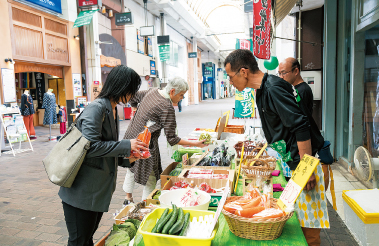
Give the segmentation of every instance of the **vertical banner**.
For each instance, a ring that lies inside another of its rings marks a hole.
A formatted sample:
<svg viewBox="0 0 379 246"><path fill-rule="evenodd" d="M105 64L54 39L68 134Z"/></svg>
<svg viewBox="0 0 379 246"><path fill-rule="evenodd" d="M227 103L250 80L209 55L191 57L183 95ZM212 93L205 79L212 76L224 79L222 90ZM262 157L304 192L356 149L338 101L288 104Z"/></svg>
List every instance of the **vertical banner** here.
<svg viewBox="0 0 379 246"><path fill-rule="evenodd" d="M43 104L43 98L45 91L45 83L44 74L42 73L34 73L35 77L36 87L36 95L38 104L38 108L41 109Z"/></svg>
<svg viewBox="0 0 379 246"><path fill-rule="evenodd" d="M259 0L254 2L254 10L253 33L253 46L254 54L257 58L262 59L270 59L270 39L271 17L271 0Z"/></svg>
<svg viewBox="0 0 379 246"><path fill-rule="evenodd" d="M246 88L241 92L237 90L236 89L235 104L235 108L234 117L237 118L245 118L254 117L255 115L255 91L250 88Z"/></svg>
<svg viewBox="0 0 379 246"><path fill-rule="evenodd" d="M153 49L152 40L149 36L147 40L148 40L148 56L153 57Z"/></svg>

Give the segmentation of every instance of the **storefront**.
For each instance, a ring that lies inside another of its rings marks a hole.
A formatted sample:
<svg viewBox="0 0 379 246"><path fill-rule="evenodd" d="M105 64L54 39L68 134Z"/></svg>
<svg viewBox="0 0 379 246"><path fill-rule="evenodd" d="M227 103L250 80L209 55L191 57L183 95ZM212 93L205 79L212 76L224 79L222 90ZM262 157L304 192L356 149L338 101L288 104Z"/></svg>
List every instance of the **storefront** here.
<svg viewBox="0 0 379 246"><path fill-rule="evenodd" d="M338 13L338 29L335 21L334 23L329 22L325 24L328 29L326 36L335 35L338 37L335 50L336 72L337 81L334 86L336 93L333 101L328 100L328 94L325 94L326 98L323 110L325 113L323 119L325 128L326 138L332 140L335 144L335 158L344 164L351 166L354 162L354 153L357 147L364 146L372 156L378 156L379 152L378 123L379 112L378 107L379 103L378 99L379 71L379 53L377 48L379 43L379 4L376 2L369 6L365 1L348 1L339 1L338 5L326 4L326 18L331 15ZM331 89L330 79L324 85L325 87L324 92ZM326 77L330 75L329 66L324 63ZM331 47L326 46L324 52L327 52ZM335 118L331 117L324 117L329 115L335 114ZM330 59L330 56L326 55L325 60ZM331 107L334 103L336 107Z"/></svg>
<svg viewBox="0 0 379 246"><path fill-rule="evenodd" d="M0 84L2 98L0 103L21 103L21 96L25 90L29 90L35 102L37 112L34 117L34 121L37 125L41 125L39 112L43 112L41 105L44 93L50 88L55 95L57 105L66 106L68 112L75 107L74 96L82 96L80 76L81 72L80 65L79 41L74 38L78 31L72 28L73 23L57 16L29 6L14 1L2 2L0 7L0 14L3 20L0 24L4 30L10 30L10 32L3 31L3 36L0 42L1 49L0 53L2 74L11 72L15 74L12 82L9 77L5 80L3 75ZM5 97L9 94L15 94L15 97ZM73 117L69 116L69 124ZM74 80L76 80L76 84L74 87Z"/></svg>

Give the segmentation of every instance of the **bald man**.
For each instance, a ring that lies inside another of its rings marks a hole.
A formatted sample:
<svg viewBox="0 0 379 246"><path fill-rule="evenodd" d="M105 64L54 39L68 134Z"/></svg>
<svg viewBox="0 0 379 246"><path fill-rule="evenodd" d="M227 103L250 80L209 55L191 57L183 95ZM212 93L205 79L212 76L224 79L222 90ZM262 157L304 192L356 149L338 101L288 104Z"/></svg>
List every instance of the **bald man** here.
<svg viewBox="0 0 379 246"><path fill-rule="evenodd" d="M298 92L302 101L303 101L304 106L306 106L308 111L311 115L306 115L312 117L313 111L313 95L312 91L310 87L307 83L304 83L304 81L300 74L300 64L297 59L291 57L284 60L284 61L279 64L279 71L278 75L286 81L293 85Z"/></svg>

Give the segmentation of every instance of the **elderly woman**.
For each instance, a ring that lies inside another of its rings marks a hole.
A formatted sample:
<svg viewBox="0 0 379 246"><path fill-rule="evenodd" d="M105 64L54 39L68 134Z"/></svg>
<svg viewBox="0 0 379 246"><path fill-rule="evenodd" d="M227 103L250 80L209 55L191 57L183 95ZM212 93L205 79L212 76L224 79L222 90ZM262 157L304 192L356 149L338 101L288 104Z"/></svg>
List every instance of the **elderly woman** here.
<svg viewBox="0 0 379 246"><path fill-rule="evenodd" d="M155 123L149 129L151 133L150 149L151 157L147 159L143 159L137 160L134 166L127 172L123 188L126 193L126 199L124 205L133 201L132 194L134 187L134 181L144 186L142 200L145 200L149 194L153 191L162 171L160 153L158 143L158 139L163 128L168 142L172 147L177 144L182 145L186 145L200 147L205 147L204 141L190 141L182 139L176 135L176 118L173 103L177 103L182 100L189 87L186 81L178 76L169 81L166 87L162 91L155 88L143 91L139 91L129 102L133 108L138 106L136 113L125 134L124 139L132 139L137 137L143 130L149 120Z"/></svg>
<svg viewBox="0 0 379 246"><path fill-rule="evenodd" d="M59 194L62 201L66 224L69 236L68 241L68 246L74 246L93 245L93 236L98 226L104 212L108 211L112 196L116 186L117 174L117 166L130 167L132 160L123 158L130 156L131 151L146 150L148 146L139 140L133 139L126 139L118 140L119 124L116 105L120 102L127 103L131 97L133 97L140 87L141 81L140 77L133 69L120 65L111 70L101 91L96 100L87 106L78 118L76 125L86 139L92 142L71 188L60 187Z"/></svg>

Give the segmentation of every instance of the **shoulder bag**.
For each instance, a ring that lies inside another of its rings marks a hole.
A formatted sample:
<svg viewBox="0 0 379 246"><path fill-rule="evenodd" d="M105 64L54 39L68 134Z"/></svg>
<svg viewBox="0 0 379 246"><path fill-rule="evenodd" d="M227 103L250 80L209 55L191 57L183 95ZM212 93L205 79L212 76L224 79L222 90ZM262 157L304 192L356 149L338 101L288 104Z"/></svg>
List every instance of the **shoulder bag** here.
<svg viewBox="0 0 379 246"><path fill-rule="evenodd" d="M48 156L43 159L43 163L49 179L53 183L60 186L70 188L82 164L87 152L90 147L90 141L85 138L76 126L77 121L81 114L80 114L64 135L60 138L58 142L53 148L48 155Z"/></svg>

